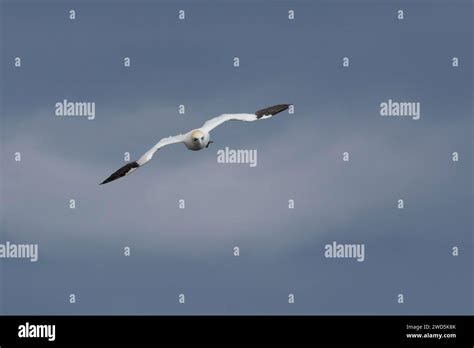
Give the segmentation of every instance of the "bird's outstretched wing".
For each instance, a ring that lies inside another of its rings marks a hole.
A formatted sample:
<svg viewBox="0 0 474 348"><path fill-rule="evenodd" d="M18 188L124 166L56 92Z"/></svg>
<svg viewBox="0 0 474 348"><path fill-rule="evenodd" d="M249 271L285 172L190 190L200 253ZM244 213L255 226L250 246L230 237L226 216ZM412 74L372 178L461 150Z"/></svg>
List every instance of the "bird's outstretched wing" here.
<svg viewBox="0 0 474 348"><path fill-rule="evenodd" d="M156 151L168 145L176 143L184 142L186 135L184 134L179 134L179 135L167 137L162 139L146 152L136 161L127 163L126 165L120 168L112 174L99 185L105 184L120 178L132 172L146 163L151 159Z"/></svg>
<svg viewBox="0 0 474 348"><path fill-rule="evenodd" d="M273 106L256 111L254 114L223 114L207 121L203 124L202 129L208 132L225 122L230 120L247 121L255 121L261 119L265 119L277 114L289 108L290 104L279 104Z"/></svg>

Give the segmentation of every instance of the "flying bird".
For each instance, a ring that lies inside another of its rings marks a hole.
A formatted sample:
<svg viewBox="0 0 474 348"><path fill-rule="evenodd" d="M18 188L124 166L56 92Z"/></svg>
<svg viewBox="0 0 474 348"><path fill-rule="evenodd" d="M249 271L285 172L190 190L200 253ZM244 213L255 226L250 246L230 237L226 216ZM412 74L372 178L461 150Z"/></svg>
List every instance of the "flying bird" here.
<svg viewBox="0 0 474 348"><path fill-rule="evenodd" d="M131 173L151 160L156 151L168 145L179 143L184 143L188 150L197 151L207 147L214 142L210 140L210 132L215 128L224 122L234 120L250 122L269 118L289 108L290 104L279 104L256 111L254 114L247 114L243 113L237 114L223 114L205 122L202 127L190 131L186 133L168 137L162 139L140 157L137 161L131 162L120 168L103 181L100 185L108 183L120 178Z"/></svg>

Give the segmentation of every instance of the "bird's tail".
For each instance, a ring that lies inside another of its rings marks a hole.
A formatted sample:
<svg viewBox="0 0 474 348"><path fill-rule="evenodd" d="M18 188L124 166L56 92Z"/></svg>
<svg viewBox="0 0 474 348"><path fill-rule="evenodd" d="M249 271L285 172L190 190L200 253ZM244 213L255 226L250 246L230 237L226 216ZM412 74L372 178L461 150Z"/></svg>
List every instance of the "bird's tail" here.
<svg viewBox="0 0 474 348"><path fill-rule="evenodd" d="M127 163L127 164L116 171L112 174L100 184L100 185L108 183L120 178L132 172L137 168L139 167L139 164L135 161L133 162Z"/></svg>
<svg viewBox="0 0 474 348"><path fill-rule="evenodd" d="M257 116L257 120L265 116L272 116L277 114L289 108L291 104L280 104L262 109L255 112L255 115Z"/></svg>

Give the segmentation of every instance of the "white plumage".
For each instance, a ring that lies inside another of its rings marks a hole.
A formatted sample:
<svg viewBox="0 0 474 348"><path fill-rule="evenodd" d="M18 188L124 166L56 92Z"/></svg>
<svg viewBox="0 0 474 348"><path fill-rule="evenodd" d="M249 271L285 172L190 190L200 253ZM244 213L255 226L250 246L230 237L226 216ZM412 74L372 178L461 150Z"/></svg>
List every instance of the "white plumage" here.
<svg viewBox="0 0 474 348"><path fill-rule="evenodd" d="M235 114L223 114L205 122L202 127L190 131L186 133L168 137L162 139L140 157L137 161L131 162L120 168L100 184L104 184L113 181L134 171L148 162L158 150L168 145L179 143L184 143L189 150L197 151L208 147L211 142L210 137L210 132L215 128L224 122L234 120L250 122L269 118L287 109L291 104L281 104L259 110L252 114L241 113Z"/></svg>

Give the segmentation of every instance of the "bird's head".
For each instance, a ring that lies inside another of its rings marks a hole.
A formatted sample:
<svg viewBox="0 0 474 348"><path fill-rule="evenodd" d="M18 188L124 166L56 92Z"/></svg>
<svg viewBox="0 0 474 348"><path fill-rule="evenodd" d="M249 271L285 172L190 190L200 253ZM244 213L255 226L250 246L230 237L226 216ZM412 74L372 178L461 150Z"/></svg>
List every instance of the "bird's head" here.
<svg viewBox="0 0 474 348"><path fill-rule="evenodd" d="M195 131L193 131L191 135L193 143L194 142L200 142L202 143L204 139L204 135L201 131L197 130Z"/></svg>

